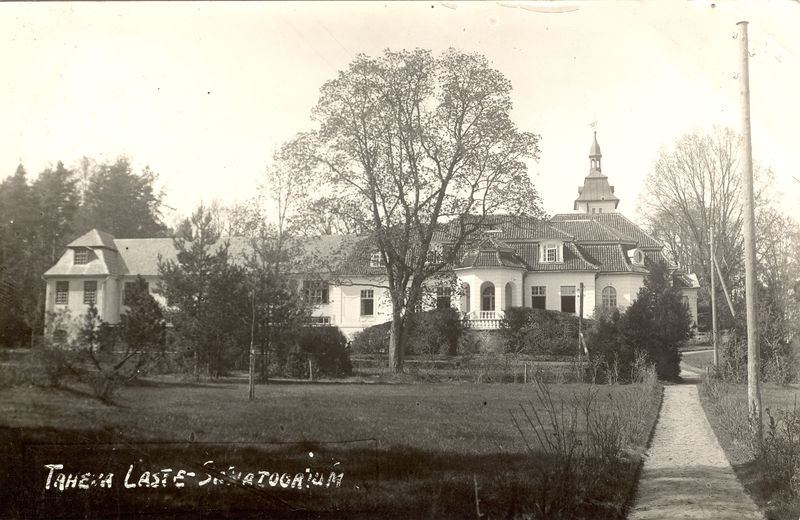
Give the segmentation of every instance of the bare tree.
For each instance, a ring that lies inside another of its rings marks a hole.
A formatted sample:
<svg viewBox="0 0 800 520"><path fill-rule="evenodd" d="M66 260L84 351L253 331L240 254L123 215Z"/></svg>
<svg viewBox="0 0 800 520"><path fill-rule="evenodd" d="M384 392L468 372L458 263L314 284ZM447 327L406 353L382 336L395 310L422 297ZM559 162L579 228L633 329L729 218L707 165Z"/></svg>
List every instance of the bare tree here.
<svg viewBox="0 0 800 520"><path fill-rule="evenodd" d="M322 86L320 98L313 115L320 124L314 156L319 177L315 186L327 186L327 194L339 200L342 208L357 208L350 217L372 235L385 268L385 284L391 297L392 317L389 362L392 371L402 371L404 346L403 327L407 312L421 300L424 282L439 273L454 260L456 253L480 228L482 214L507 213L541 216L540 200L527 172L526 160L539 158L539 136L519 130L511 119L511 83L482 56L449 49L436 58L427 50L388 52L379 57L358 56L348 67ZM451 246L431 261L431 244L441 223L453 220Z"/></svg>
<svg viewBox="0 0 800 520"><path fill-rule="evenodd" d="M743 240L742 236L741 177L739 171L739 138L733 130L716 128L710 135L697 132L679 137L671 150L661 152L646 180L646 186L640 202L640 210L652 235L665 244L674 261L687 270L698 274L702 286L708 289L710 282L709 232L713 227L715 249L722 276L728 286L735 290L741 286L743 274L742 256ZM757 194L757 206L764 207L764 188L771 172L757 170L760 188Z"/></svg>

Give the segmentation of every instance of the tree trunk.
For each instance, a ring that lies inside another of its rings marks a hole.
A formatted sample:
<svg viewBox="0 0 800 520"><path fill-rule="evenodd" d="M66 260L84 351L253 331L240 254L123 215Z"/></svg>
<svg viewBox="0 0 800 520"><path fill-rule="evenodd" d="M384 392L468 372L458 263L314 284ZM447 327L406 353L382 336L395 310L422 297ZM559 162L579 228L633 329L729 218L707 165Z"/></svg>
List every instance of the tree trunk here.
<svg viewBox="0 0 800 520"><path fill-rule="evenodd" d="M393 311L392 320L390 328L389 353L389 367L391 372L396 373L403 373L404 349L404 318L401 307L393 303Z"/></svg>

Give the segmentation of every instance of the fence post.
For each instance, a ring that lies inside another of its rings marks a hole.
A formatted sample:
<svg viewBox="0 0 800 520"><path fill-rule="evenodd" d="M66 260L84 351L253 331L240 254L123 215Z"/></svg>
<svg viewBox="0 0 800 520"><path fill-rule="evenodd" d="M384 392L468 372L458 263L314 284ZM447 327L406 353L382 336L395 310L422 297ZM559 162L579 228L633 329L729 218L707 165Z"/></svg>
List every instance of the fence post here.
<svg viewBox="0 0 800 520"><path fill-rule="evenodd" d="M528 380L528 365L526 361L524 364L524 383L527 384Z"/></svg>
<svg viewBox="0 0 800 520"><path fill-rule="evenodd" d="M313 374L312 365L312 361L309 357L308 361L309 367L309 381L313 381Z"/></svg>

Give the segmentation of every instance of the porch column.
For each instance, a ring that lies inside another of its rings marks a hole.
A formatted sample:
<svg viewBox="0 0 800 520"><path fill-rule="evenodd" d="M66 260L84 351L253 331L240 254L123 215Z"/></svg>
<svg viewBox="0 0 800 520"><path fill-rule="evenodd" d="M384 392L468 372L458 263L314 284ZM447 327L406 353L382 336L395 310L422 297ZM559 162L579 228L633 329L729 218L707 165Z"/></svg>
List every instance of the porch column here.
<svg viewBox="0 0 800 520"><path fill-rule="evenodd" d="M474 313L475 316L477 316L481 308L481 281L473 278L473 282L469 283L470 291L470 313Z"/></svg>
<svg viewBox="0 0 800 520"><path fill-rule="evenodd" d="M495 312L505 310L505 284L502 280L498 283L495 283Z"/></svg>

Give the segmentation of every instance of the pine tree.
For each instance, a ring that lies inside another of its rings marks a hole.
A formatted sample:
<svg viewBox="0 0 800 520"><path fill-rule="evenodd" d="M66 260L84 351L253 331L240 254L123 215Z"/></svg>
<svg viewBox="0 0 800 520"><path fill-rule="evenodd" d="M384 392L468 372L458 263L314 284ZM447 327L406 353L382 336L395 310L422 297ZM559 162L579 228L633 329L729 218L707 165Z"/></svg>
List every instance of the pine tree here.
<svg viewBox="0 0 800 520"><path fill-rule="evenodd" d="M650 360L656 364L656 370L659 378L667 380L678 380L680 372L680 348L691 335L691 316L688 308L682 300L682 295L679 289L673 287L671 275L666 265L662 263L652 263L648 265L649 271L635 301L625 312L620 323L622 341L630 351L641 350L646 352Z"/></svg>

